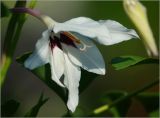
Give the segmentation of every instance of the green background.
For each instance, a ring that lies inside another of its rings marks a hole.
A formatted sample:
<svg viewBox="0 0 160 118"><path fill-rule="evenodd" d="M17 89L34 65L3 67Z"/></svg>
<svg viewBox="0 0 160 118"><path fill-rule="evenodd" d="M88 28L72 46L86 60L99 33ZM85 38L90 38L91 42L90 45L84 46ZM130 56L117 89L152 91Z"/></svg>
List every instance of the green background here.
<svg viewBox="0 0 160 118"><path fill-rule="evenodd" d="M147 57L147 55L141 40L139 39L134 39L129 41L120 43L112 46L105 46L97 44L98 47L102 53L103 56L106 63L106 75L99 79L94 80L92 84L80 95L80 101L79 105L83 108L88 111L92 110L102 104L98 102L101 95L105 92L112 90L117 90L132 91L155 79L159 77L158 74L158 65L151 64L131 67L127 69L116 71L111 66L110 62L112 58L123 55L134 55ZM35 104L42 91L44 92L45 96L49 97L50 99L41 109L38 116L60 116L66 112L65 106L59 97L43 83L38 79L31 73L22 67L14 61L9 70L5 84L2 90L2 103L12 98L17 100L21 102L21 105L17 112L16 116L22 116L29 108ZM95 20L100 20L110 19L115 20L119 22L128 28L135 28L125 13L123 8L122 1L71 1L44 1L38 1L35 8L39 10L43 13L50 16L55 20L59 22L63 22L72 18L83 16L89 17ZM29 16L23 27L19 42L16 49L15 58L21 55L25 52L34 50L35 42L36 44L37 39L41 37L41 34L46 28L39 20L31 16ZM158 47L159 37L159 1L141 1L147 8L149 20ZM135 102L132 111L128 112L128 116L147 116L139 102ZM3 41L9 18L2 18L1 21L1 32L2 44ZM15 2L13 1L3 1L8 7L12 8ZM150 90L155 92L159 87L155 87Z"/></svg>

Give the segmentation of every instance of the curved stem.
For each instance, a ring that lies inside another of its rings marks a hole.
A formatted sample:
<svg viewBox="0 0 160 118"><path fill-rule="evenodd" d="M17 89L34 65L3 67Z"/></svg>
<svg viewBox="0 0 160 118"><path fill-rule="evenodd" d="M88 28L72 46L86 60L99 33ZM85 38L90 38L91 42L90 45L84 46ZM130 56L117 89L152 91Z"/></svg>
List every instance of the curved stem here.
<svg viewBox="0 0 160 118"><path fill-rule="evenodd" d="M37 18L41 21L49 28L53 28L53 26L56 22L51 18L50 17L43 14L42 14L37 10L32 9L23 7L19 7L10 9L13 13L26 13L31 15Z"/></svg>
<svg viewBox="0 0 160 118"><path fill-rule="evenodd" d="M108 110L112 107L119 103L125 101L123 100L129 99L134 96L135 96L140 93L150 88L159 83L159 79L155 81L153 81L153 82L146 85L141 88L136 90L137 91L132 92L127 95L120 98L116 100L110 104L106 104L94 110L93 113L92 113L88 116L94 116L98 114L102 113Z"/></svg>
<svg viewBox="0 0 160 118"><path fill-rule="evenodd" d="M40 11L28 8L22 7L19 7L10 9L13 13L27 13L31 15L40 19L41 14Z"/></svg>

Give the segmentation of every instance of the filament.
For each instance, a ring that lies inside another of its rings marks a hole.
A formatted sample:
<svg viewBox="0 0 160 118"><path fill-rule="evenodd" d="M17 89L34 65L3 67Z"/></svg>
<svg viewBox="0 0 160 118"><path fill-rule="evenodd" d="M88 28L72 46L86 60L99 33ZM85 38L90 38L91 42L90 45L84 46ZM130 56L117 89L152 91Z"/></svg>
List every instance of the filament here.
<svg viewBox="0 0 160 118"><path fill-rule="evenodd" d="M84 42L81 40L80 42L83 47L79 48L81 52L82 51L86 51L86 49L92 47L94 45L89 45Z"/></svg>

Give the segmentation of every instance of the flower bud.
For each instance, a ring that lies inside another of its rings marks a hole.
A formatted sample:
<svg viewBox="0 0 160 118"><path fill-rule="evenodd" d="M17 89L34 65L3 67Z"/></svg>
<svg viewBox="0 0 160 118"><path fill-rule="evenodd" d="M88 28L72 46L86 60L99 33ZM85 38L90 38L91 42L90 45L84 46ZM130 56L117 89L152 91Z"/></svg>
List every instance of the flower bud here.
<svg viewBox="0 0 160 118"><path fill-rule="evenodd" d="M158 56L158 52L155 42L153 35L153 34L149 25L147 15L147 11L145 7L137 0L123 0L123 3L125 11L137 29L138 32L144 43L146 49L149 56Z"/></svg>

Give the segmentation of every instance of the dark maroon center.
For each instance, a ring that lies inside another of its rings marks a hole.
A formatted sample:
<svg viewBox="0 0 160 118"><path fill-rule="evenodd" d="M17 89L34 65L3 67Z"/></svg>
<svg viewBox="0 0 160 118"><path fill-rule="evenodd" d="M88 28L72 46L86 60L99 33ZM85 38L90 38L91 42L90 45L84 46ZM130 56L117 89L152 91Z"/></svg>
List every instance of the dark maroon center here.
<svg viewBox="0 0 160 118"><path fill-rule="evenodd" d="M56 46L60 48L61 50L62 48L62 47L58 38L59 37L54 36L53 39L50 35L49 39L50 37L50 43L49 44L51 49L54 50L52 49Z"/></svg>
<svg viewBox="0 0 160 118"><path fill-rule="evenodd" d="M77 48L75 44L72 39L68 36L62 33L60 33L60 38L56 37L57 36L51 37L52 36L49 37L50 41L49 46L50 44L51 49L53 50L55 46L60 47L58 48L62 49L61 43L63 43L69 46L71 46L75 48Z"/></svg>

